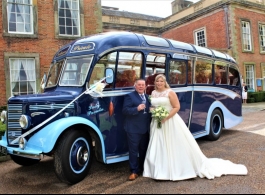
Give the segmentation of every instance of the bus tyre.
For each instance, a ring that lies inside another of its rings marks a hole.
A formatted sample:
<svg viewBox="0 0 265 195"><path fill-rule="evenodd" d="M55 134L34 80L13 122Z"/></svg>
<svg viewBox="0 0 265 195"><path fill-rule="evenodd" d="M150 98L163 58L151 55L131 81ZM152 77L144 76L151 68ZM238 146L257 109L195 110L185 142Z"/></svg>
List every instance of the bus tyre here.
<svg viewBox="0 0 265 195"><path fill-rule="evenodd" d="M222 132L223 124L223 116L220 110L217 109L213 111L211 116L210 123L210 128L209 135L207 136L209 140L214 141L218 140L220 137Z"/></svg>
<svg viewBox="0 0 265 195"><path fill-rule="evenodd" d="M10 154L11 159L16 163L22 166L29 166L39 163L40 160L27 158L23 157Z"/></svg>
<svg viewBox="0 0 265 195"><path fill-rule="evenodd" d="M71 129L64 134L59 140L54 154L54 164L55 172L58 178L63 182L69 184L75 184L79 182L84 179L87 175L91 166L92 160L92 148L91 139L89 135L84 132L75 129Z"/></svg>

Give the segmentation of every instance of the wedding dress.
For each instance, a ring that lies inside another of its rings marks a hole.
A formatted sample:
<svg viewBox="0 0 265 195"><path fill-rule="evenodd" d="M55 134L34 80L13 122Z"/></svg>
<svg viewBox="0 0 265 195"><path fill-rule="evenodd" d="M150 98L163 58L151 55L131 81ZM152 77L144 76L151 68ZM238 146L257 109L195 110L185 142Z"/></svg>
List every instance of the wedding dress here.
<svg viewBox="0 0 265 195"><path fill-rule="evenodd" d="M183 180L197 177L204 178L213 179L222 175L247 175L248 172L246 166L239 164L235 164L230 161L217 158L207 158L202 152L193 136L180 116L177 113L163 124L161 129L157 129L157 122L152 118L150 133L150 140L145 159L143 177L148 177L159 180L173 180L171 181ZM152 92L151 102L153 106L164 106L169 112L172 108L168 97L168 93L172 89L168 89L160 93L156 91Z"/></svg>

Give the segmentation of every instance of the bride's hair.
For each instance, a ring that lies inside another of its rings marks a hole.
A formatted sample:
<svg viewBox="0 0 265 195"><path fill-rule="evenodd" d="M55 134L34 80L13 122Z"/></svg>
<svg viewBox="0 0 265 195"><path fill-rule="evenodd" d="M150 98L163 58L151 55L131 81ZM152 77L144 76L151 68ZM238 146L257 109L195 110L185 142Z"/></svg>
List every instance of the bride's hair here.
<svg viewBox="0 0 265 195"><path fill-rule="evenodd" d="M169 84L167 83L166 78L163 74L159 74L155 77L155 81L154 85L159 78L162 78L165 83L165 88L170 88ZM155 91L157 88L155 84L155 86Z"/></svg>

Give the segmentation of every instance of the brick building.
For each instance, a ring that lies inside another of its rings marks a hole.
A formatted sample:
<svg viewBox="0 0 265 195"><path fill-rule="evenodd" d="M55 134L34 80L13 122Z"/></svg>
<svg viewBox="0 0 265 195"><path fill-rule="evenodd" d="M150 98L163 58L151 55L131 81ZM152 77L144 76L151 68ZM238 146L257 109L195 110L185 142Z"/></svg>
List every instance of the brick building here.
<svg viewBox="0 0 265 195"><path fill-rule="evenodd" d="M154 35L207 47L227 53L237 60L243 79L246 83L251 91L265 91L265 4L265 0L248 0L244 1L234 0L201 0L194 4L189 1L177 0L171 2L173 14L166 18L158 19L152 23L155 24L147 29L141 26L147 26L150 22L151 18L141 18L141 15L134 15L137 19L140 28L135 29L132 23L133 18L130 18L130 13L123 14L124 11L103 12L102 16L103 28L104 31L117 30L126 30L131 28L137 32L145 33L147 30ZM113 17L116 21L112 21Z"/></svg>
<svg viewBox="0 0 265 195"><path fill-rule="evenodd" d="M82 36L102 32L102 23L101 2L97 0L73 0L69 1L55 0L1 0L0 5L0 21L2 25L0 27L0 87L0 106L6 105L7 100L11 95L37 93L40 88L40 84L43 73L48 71L52 59L57 50L62 46L70 41Z"/></svg>
<svg viewBox="0 0 265 195"><path fill-rule="evenodd" d="M195 4L167 18L172 22L160 28L160 33L164 37L182 41L218 50L229 54L235 58L240 68L240 71L250 91L265 91L265 8L265 0L259 0L240 1L236 0L210 0L212 1L201 0Z"/></svg>
<svg viewBox="0 0 265 195"><path fill-rule="evenodd" d="M234 57L238 62L243 79L247 83L248 87L251 91L265 90L265 0L248 0L244 1L234 0L202 0L194 4L192 2L183 0L175 0L171 2L173 14L167 18L163 18L124 11L120 11L116 8L101 6L101 0L15 0L2 0L0 4L0 9L1 15L0 20L2 24L0 31L2 35L0 39L0 106L6 105L6 101L11 95L33 93L39 92L39 87L43 73L48 71L52 58L56 51L63 45L76 38L95 33L111 31L128 31L164 37L185 42L207 47L227 53Z"/></svg>

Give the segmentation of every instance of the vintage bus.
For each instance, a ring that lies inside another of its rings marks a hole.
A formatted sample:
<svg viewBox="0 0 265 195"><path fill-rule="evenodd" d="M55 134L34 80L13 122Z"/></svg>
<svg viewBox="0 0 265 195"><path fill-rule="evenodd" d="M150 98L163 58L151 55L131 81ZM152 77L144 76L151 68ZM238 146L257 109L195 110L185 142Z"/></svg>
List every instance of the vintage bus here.
<svg viewBox="0 0 265 195"><path fill-rule="evenodd" d="M223 129L228 129L242 122L242 111L241 82L239 70L235 60L227 54L207 48L173 40L128 32L108 32L94 35L78 39L62 47L55 55L51 63L50 69L43 83L44 87L42 93L29 95L19 95L11 97L8 101L8 110L1 114L1 121L7 123L7 129L0 143L0 152L11 156L13 161L22 166L28 166L39 162L45 156L53 156L55 173L61 181L71 184L77 183L86 177L89 171L92 157L103 163L109 164L128 160L128 148L123 124L124 118L122 111L124 96L134 90L134 83L137 78L145 78L147 84L146 93L150 94L154 88L154 79L157 74L164 74L170 86L177 94L181 104L180 115L195 138L206 137L210 140L217 140L220 136ZM96 93L90 90L99 82L107 83L102 93Z"/></svg>

